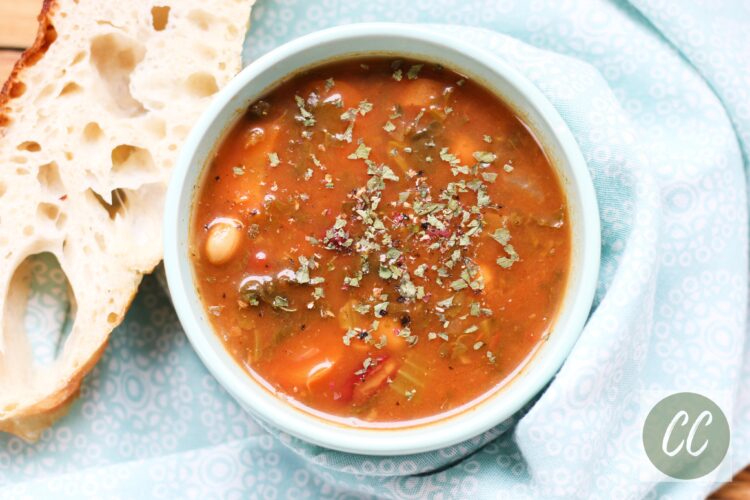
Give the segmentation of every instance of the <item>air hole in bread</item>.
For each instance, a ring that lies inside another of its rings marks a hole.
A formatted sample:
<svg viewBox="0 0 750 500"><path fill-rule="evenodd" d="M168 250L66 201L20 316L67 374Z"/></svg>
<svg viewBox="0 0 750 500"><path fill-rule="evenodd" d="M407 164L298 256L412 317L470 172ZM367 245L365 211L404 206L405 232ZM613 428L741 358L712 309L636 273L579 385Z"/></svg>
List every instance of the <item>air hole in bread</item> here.
<svg viewBox="0 0 750 500"><path fill-rule="evenodd" d="M106 212L111 220L113 220L119 215L123 215L126 210L127 197L124 190L119 188L112 191L110 195L111 197L111 203L109 203L100 195L90 188L86 191L91 194Z"/></svg>
<svg viewBox="0 0 750 500"><path fill-rule="evenodd" d="M113 105L125 116L135 116L145 113L145 109L142 104L133 97L130 91L130 77L133 71L143 58L145 54L145 49L141 43L129 37L116 33L110 33L95 37L92 41L90 59L98 74L104 87L109 94Z"/></svg>
<svg viewBox="0 0 750 500"><path fill-rule="evenodd" d="M200 29L204 31L208 31L211 25L214 21L215 17L206 11L199 9L195 9L190 12L187 17L192 23Z"/></svg>
<svg viewBox="0 0 750 500"><path fill-rule="evenodd" d="M166 125L164 120L156 117L152 117L144 123L144 127L155 136L161 139L166 137Z"/></svg>
<svg viewBox="0 0 750 500"><path fill-rule="evenodd" d="M101 139L103 132L101 128L98 123L94 122L90 122L83 128L83 136L85 141L90 142L95 142Z"/></svg>
<svg viewBox="0 0 750 500"><path fill-rule="evenodd" d="M154 170L155 166L152 156L148 150L131 145L123 144L114 148L111 153L112 171L115 174L124 174L128 176L146 172L150 172Z"/></svg>
<svg viewBox="0 0 750 500"><path fill-rule="evenodd" d="M218 86L216 80L213 75L205 72L197 72L190 75L187 79L186 83L188 91L193 95L197 97L206 97L218 92Z"/></svg>
<svg viewBox="0 0 750 500"><path fill-rule="evenodd" d="M27 163L28 159L24 156L14 156L10 159L12 163L20 164L24 164ZM17 172L21 171L22 175L24 175L28 173L25 169L18 169Z"/></svg>
<svg viewBox="0 0 750 500"><path fill-rule="evenodd" d="M111 324L114 324L118 322L119 317L116 313L112 312L110 313L109 313L107 317L107 321Z"/></svg>
<svg viewBox="0 0 750 500"><path fill-rule="evenodd" d="M65 225L67 221L67 215L64 213L60 213L55 223L55 226L57 230L61 230Z"/></svg>
<svg viewBox="0 0 750 500"><path fill-rule="evenodd" d="M34 227L30 225L28 225L23 228L23 235L26 236L32 236L34 233Z"/></svg>
<svg viewBox="0 0 750 500"><path fill-rule="evenodd" d="M20 97L24 94L26 90L26 86L24 82L20 81L15 81L11 86L9 90L9 97L14 98Z"/></svg>
<svg viewBox="0 0 750 500"><path fill-rule="evenodd" d="M25 141L17 146L16 150L17 149L21 151L35 152L39 152L41 150L41 146L37 142L33 141Z"/></svg>
<svg viewBox="0 0 750 500"><path fill-rule="evenodd" d="M66 151L65 153L64 151L64 155L66 159L66 160L71 161L73 160L74 156L72 152Z"/></svg>
<svg viewBox="0 0 750 500"><path fill-rule="evenodd" d="M213 47L205 45L197 45L195 48L197 54L199 54L201 58L205 59L208 61L214 61L218 59L218 55L216 51Z"/></svg>
<svg viewBox="0 0 750 500"><path fill-rule="evenodd" d="M64 192L64 186L61 179L58 166L54 161L40 166L37 174L37 178L41 186L45 188L49 193L56 197L62 195Z"/></svg>
<svg viewBox="0 0 750 500"><path fill-rule="evenodd" d="M20 167L16 169L16 174L20 176L27 175L29 174L29 170L24 168L20 168Z"/></svg>
<svg viewBox="0 0 750 500"><path fill-rule="evenodd" d="M38 366L47 365L57 359L63 350L74 321L76 312L76 301L70 284L55 255L47 251L26 257L16 269L11 280L6 299L3 331L7 332L20 330L28 333L24 336L17 336L13 339L18 343L13 350L16 354L30 353L34 364ZM49 320L40 324L40 313Z"/></svg>
<svg viewBox="0 0 750 500"><path fill-rule="evenodd" d="M107 248L106 242L104 236L100 233L95 233L95 240L99 249L101 252L105 252Z"/></svg>
<svg viewBox="0 0 750 500"><path fill-rule="evenodd" d="M39 203L37 210L37 216L43 217L49 220L54 221L58 218L59 212L59 208L57 205L49 203Z"/></svg>
<svg viewBox="0 0 750 500"><path fill-rule="evenodd" d="M152 21L152 25L155 31L161 31L165 29L169 20L170 6L155 6L151 9Z"/></svg>
<svg viewBox="0 0 750 500"><path fill-rule="evenodd" d="M49 83L42 89L34 99L35 103L43 100L48 97L52 95L55 89L56 85L52 83Z"/></svg>
<svg viewBox="0 0 750 500"><path fill-rule="evenodd" d="M61 91L60 90L59 96L64 96L74 94L82 91L82 87L74 82L70 82L65 85Z"/></svg>
<svg viewBox="0 0 750 500"><path fill-rule="evenodd" d="M7 186L4 182L0 181L0 197L2 197L7 191Z"/></svg>
<svg viewBox="0 0 750 500"><path fill-rule="evenodd" d="M86 52L84 51L79 51L75 56L71 62L70 65L72 66L77 64L84 60L86 56Z"/></svg>

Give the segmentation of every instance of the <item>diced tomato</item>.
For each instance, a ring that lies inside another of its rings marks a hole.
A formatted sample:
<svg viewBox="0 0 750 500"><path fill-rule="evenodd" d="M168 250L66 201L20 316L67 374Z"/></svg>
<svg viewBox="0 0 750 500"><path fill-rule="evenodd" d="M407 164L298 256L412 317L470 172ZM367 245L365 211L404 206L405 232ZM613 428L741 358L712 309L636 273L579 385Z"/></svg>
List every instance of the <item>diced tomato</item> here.
<svg viewBox="0 0 750 500"><path fill-rule="evenodd" d="M353 389L352 398L353 404L360 405L364 403L383 387L387 384L388 379L393 377L398 371L398 362L393 358L389 358L380 363L373 369L367 372L363 381L356 384Z"/></svg>

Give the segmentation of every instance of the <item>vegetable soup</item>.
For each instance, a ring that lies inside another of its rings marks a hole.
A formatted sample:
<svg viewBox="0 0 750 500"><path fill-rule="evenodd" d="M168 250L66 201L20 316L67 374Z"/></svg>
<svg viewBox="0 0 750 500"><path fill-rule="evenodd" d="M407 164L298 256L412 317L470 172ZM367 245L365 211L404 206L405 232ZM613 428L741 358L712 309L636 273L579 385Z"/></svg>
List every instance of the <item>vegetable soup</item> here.
<svg viewBox="0 0 750 500"><path fill-rule="evenodd" d="M564 190L541 146L521 119L495 95L476 82L439 65L383 57L350 59L315 67L285 81L254 102L224 138L207 168L194 203L190 253L197 285L210 322L232 356L257 380L280 396L309 411L357 425L383 426L439 417L503 386L547 337L563 298L570 264L571 236Z"/></svg>

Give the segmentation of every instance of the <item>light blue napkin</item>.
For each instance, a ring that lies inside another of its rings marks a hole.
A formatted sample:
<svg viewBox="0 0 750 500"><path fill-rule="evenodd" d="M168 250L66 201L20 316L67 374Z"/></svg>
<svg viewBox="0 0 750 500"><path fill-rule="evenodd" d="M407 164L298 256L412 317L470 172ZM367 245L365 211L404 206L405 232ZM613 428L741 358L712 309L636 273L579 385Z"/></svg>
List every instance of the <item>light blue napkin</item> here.
<svg viewBox="0 0 750 500"><path fill-rule="evenodd" d="M322 450L276 432L273 438L240 410L207 374L187 344L167 300L153 279L147 279L123 326L114 333L110 348L84 387L81 402L34 446L6 436L0 440L0 496L11 498L46 496L330 498L381 496L416 498L492 498L559 497L636 498L645 496L702 497L750 461L750 350L747 345L748 229L745 169L750 149L750 3L740 1L614 2L601 0L575 1L382 0L378 2L284 0L278 2L258 1L245 53L249 60L298 35L336 24L373 20L451 24L437 27L494 52L530 78L560 111L581 146L595 182L603 228L603 260L595 307L585 331L559 374L526 414L476 439L439 452L402 458L360 457ZM703 393L718 402L730 418L733 446L721 467L701 481L670 482L649 463L641 447L640 434L645 414L662 395L685 390Z"/></svg>

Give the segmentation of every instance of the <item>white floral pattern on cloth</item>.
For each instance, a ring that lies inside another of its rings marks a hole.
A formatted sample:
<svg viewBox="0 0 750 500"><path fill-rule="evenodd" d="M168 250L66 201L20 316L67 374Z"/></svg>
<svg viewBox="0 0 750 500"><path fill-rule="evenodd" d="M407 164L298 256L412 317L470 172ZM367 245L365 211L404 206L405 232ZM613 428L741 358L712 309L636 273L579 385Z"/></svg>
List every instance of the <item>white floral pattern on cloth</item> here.
<svg viewBox="0 0 750 500"><path fill-rule="evenodd" d="M285 0L276 2L260 0L255 8L246 54L248 61L295 36L337 24L374 20L457 25L431 28L452 33L500 56L530 78L560 111L581 146L595 181L603 227L603 258L595 311L570 357L553 382L516 425L494 430L500 436L486 444L481 440L427 455L403 458L357 457L316 448L284 435L270 436L232 401L202 367L184 337L167 300L152 278L147 279L123 325L114 334L109 348L84 386L82 397L67 417L31 446L7 435L0 439L0 497L110 497L405 498L648 497L699 498L715 487L710 481L668 482L648 463L640 445L640 427L651 393L691 390L714 397L732 417L731 455L709 479L721 482L750 461L750 384L739 384L750 379L750 344L745 342L748 286L747 198L744 174L750 142L750 4L740 1L659 1L447 0L382 0L378 2Z"/></svg>

